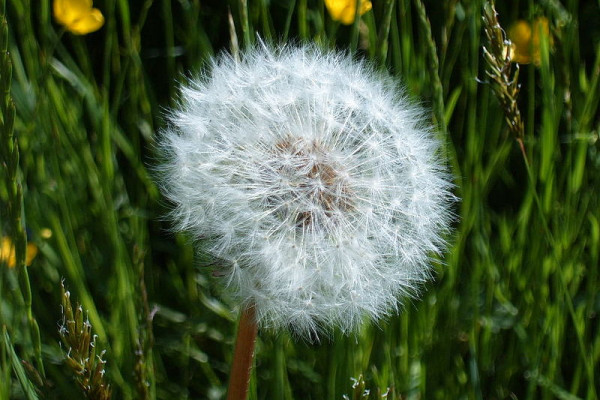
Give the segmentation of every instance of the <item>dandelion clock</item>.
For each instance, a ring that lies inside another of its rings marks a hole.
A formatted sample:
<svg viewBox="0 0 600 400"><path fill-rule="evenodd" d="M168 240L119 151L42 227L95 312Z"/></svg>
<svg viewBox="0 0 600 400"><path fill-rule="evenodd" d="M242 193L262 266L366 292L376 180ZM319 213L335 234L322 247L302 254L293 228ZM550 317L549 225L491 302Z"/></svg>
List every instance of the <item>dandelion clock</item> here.
<svg viewBox="0 0 600 400"><path fill-rule="evenodd" d="M445 248L443 236L448 229L452 199L450 179L438 154L439 144L423 120L423 111L409 102L395 81L347 55L323 51L313 46L270 48L263 44L243 53L238 61L226 55L214 60L206 73L182 87L178 108L169 114L169 125L159 140L166 162L162 167L162 189L173 205L172 216L178 229L190 231L206 252L223 261L220 273L228 291L243 308L238 337L256 335L256 326L269 330L288 329L300 337L308 338L337 329L349 334L366 320L378 320L396 312L402 299L413 294L431 275L430 259Z"/></svg>

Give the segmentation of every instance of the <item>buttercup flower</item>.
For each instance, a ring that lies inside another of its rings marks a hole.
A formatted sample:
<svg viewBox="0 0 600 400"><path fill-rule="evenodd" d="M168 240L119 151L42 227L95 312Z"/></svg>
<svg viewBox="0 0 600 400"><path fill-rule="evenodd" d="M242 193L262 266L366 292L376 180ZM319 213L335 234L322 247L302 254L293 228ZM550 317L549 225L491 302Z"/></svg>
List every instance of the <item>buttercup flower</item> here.
<svg viewBox="0 0 600 400"><path fill-rule="evenodd" d="M0 245L0 263L6 264L10 268L14 268L16 265L16 260L15 247L10 237L6 236L2 238ZM28 267L30 265L37 254L38 250L37 246L32 243L28 243L26 250L26 258L25 263Z"/></svg>
<svg viewBox="0 0 600 400"><path fill-rule="evenodd" d="M439 145L423 122L423 111L409 103L393 79L379 75L374 69L343 54L323 52L313 47L286 47L273 50L264 45L245 52L237 63L227 55L213 61L209 72L182 88L179 108L170 114L170 127L161 135L161 148L166 161L161 170L163 190L174 206L172 216L178 228L192 232L207 252L224 261L221 272L230 290L243 306L254 306L259 327L277 329L286 327L304 337L337 327L346 332L354 331L365 318L377 320L396 311L404 295L414 295L421 284L431 276L430 257L445 249L442 234L448 230L452 200L450 179L436 153Z"/></svg>
<svg viewBox="0 0 600 400"><path fill-rule="evenodd" d="M92 7L92 0L54 0L53 7L54 16L58 22L68 30L75 34L82 35L96 31L102 27L104 23L104 18L100 10Z"/></svg>
<svg viewBox="0 0 600 400"><path fill-rule="evenodd" d="M510 53L512 61L517 63L524 64L534 63L536 65L540 65L541 61L541 43L542 37L546 38L551 46L552 44L552 38L550 34L548 20L544 17L538 17L531 26L527 21L519 20L510 27L508 31L508 36L511 42L511 46Z"/></svg>
<svg viewBox="0 0 600 400"><path fill-rule="evenodd" d="M347 25L353 24L356 16L356 0L325 0L325 5L332 19ZM361 16L372 9L372 3L368 0L360 0L359 11Z"/></svg>

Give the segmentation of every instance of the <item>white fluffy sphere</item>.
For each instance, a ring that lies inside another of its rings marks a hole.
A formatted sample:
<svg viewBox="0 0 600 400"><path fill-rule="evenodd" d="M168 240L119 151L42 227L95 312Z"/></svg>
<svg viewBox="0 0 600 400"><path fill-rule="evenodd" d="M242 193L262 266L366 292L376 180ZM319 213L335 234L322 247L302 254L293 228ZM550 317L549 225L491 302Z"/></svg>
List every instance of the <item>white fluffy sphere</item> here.
<svg viewBox="0 0 600 400"><path fill-rule="evenodd" d="M259 327L276 329L286 327L304 337L337 327L346 332L354 331L365 318L377 320L396 311L403 297L414 294L422 282L430 278L430 256L444 250L443 234L448 230L453 199L449 177L437 154L439 144L423 122L423 111L409 103L395 82L347 55L319 50L311 46L271 49L263 44L242 54L241 62L224 55L214 61L207 74L183 87L179 107L170 114L170 127L162 134L160 146L167 160L163 168L162 184L165 194L174 204L173 216L178 228L191 231L208 253L225 261L222 273L231 292L244 306L255 305Z"/></svg>

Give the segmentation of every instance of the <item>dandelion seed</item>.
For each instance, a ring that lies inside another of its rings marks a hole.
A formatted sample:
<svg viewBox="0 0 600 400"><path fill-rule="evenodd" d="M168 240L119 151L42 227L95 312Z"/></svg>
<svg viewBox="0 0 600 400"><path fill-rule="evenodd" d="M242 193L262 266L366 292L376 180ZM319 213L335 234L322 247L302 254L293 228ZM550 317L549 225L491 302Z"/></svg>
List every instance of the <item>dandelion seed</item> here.
<svg viewBox="0 0 600 400"><path fill-rule="evenodd" d="M224 276L231 294L244 306L252 305L260 327L273 329L287 328L306 338L338 328L347 333L355 330L365 319L379 320L396 312L403 297L413 295L431 275L430 257L445 250L443 235L449 228L453 198L449 177L436 153L439 145L423 122L423 111L409 103L395 81L347 55L323 52L314 47L285 47L273 50L263 44L242 54L240 63L225 55L214 61L210 70L203 78L189 82L182 90L179 108L170 114L170 127L161 135L161 149L167 161L161 170L163 191L175 206L172 215L178 229L190 231L210 254L225 262L218 275Z"/></svg>
<svg viewBox="0 0 600 400"><path fill-rule="evenodd" d="M98 30L104 25L104 17L98 9L92 7L92 0L54 0L53 7L54 16L58 22L71 32L78 35L84 35Z"/></svg>

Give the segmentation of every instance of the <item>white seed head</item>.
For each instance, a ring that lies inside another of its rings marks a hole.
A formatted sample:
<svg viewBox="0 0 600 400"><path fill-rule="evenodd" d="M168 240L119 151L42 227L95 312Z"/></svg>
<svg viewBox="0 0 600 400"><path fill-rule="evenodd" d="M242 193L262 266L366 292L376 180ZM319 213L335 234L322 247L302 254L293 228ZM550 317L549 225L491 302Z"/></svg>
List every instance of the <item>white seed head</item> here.
<svg viewBox="0 0 600 400"><path fill-rule="evenodd" d="M244 305L255 305L258 324L265 329L288 327L303 338L339 327L344 332L354 331L365 318L377 320L396 311L403 297L414 295L421 284L431 276L430 257L444 250L443 234L448 230L453 199L448 175L437 154L439 144L423 122L423 110L410 104L395 81L347 55L323 51L311 46L271 49L263 44L244 53L240 62L226 56L218 57L205 75L182 88L179 108L170 114L170 126L162 134L160 147L167 161L161 168L164 193L174 203L173 217L178 229L191 231L209 253L227 262L222 272L233 296Z"/></svg>

